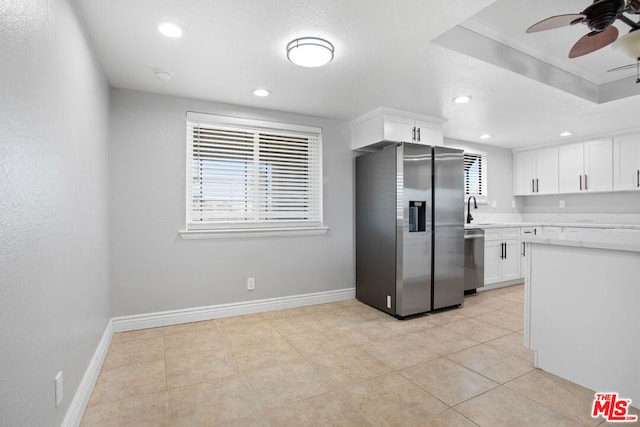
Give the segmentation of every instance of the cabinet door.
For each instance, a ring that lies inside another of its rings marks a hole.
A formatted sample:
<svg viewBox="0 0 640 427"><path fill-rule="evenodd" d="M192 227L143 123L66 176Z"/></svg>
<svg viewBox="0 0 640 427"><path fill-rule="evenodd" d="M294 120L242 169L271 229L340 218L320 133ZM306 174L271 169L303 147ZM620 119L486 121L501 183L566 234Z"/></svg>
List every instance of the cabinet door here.
<svg viewBox="0 0 640 427"><path fill-rule="evenodd" d="M485 285L502 281L501 276L501 264L503 260L501 259L502 249L502 241L485 241L484 276L485 274Z"/></svg>
<svg viewBox="0 0 640 427"><path fill-rule="evenodd" d="M444 146L443 133L442 126L420 121L415 121L415 125L417 129L416 142L420 144L438 146Z"/></svg>
<svg viewBox="0 0 640 427"><path fill-rule="evenodd" d="M610 139L593 141L584 143L584 171L587 191L611 191L613 187L613 172L612 149L612 142Z"/></svg>
<svg viewBox="0 0 640 427"><path fill-rule="evenodd" d="M415 120L401 117L391 116L385 114L383 117L383 137L385 141L408 142L413 142L413 137L415 124Z"/></svg>
<svg viewBox="0 0 640 427"><path fill-rule="evenodd" d="M554 194L558 193L558 147L550 147L536 150L536 191L540 194Z"/></svg>
<svg viewBox="0 0 640 427"><path fill-rule="evenodd" d="M561 145L558 149L559 182L559 193L579 192L583 190L582 177L584 173L584 143L577 143L575 144Z"/></svg>
<svg viewBox="0 0 640 427"><path fill-rule="evenodd" d="M521 246L519 241L513 240L505 241L506 245L506 249L505 253L506 257L502 261L502 270L501 279L504 281L517 279L521 277L520 263L521 259Z"/></svg>
<svg viewBox="0 0 640 427"><path fill-rule="evenodd" d="M515 195L524 195L533 194L535 182L534 183L536 164L536 154L534 150L530 151L516 152L514 155L516 173L515 174Z"/></svg>
<svg viewBox="0 0 640 427"><path fill-rule="evenodd" d="M640 190L640 135L626 135L621 137L615 138L614 142L613 151L614 158L613 163L613 171L614 175L613 180L614 190Z"/></svg>

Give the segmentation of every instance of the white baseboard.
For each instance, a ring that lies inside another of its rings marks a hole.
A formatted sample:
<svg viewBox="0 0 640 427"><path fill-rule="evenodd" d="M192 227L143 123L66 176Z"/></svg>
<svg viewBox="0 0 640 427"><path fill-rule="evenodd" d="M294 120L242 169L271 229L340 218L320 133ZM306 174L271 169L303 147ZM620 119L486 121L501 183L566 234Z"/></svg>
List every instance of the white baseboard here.
<svg viewBox="0 0 640 427"><path fill-rule="evenodd" d="M234 316L252 314L288 308L292 308L355 299L355 288L347 288L338 290L258 300L185 309L118 317L112 319L114 332L122 332L174 325Z"/></svg>
<svg viewBox="0 0 640 427"><path fill-rule="evenodd" d="M484 287L478 288L477 289L478 292L488 291L491 290L510 286L518 284L522 284L524 283L524 279L517 279L513 280L486 285Z"/></svg>
<svg viewBox="0 0 640 427"><path fill-rule="evenodd" d="M102 337L77 389L71 402L61 426L64 427L77 427L79 426L98 378L109 348L113 334L113 324L111 318L108 322Z"/></svg>

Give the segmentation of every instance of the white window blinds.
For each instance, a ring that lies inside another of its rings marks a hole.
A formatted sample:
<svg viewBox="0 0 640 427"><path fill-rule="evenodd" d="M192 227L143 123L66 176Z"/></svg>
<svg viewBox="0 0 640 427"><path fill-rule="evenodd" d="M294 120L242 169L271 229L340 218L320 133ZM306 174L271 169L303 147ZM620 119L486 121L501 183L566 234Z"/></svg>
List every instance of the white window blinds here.
<svg viewBox="0 0 640 427"><path fill-rule="evenodd" d="M477 197L482 196L486 196L486 174L483 168L485 167L484 156L480 154L464 152L464 177L465 195L470 196L472 195Z"/></svg>
<svg viewBox="0 0 640 427"><path fill-rule="evenodd" d="M269 227L280 228L322 225L321 133L319 128L315 128L194 113L188 113L187 118L187 229L252 228Z"/></svg>

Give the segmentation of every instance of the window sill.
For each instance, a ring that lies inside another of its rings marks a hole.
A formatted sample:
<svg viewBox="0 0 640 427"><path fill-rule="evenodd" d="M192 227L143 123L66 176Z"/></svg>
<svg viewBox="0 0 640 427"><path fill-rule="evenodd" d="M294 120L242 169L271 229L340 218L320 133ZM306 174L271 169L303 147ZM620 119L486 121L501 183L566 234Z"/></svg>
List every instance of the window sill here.
<svg viewBox="0 0 640 427"><path fill-rule="evenodd" d="M327 233L329 227L321 226L316 227L279 228L236 229L206 230L180 230L179 233L183 239L209 239L232 238L275 237L298 236L322 235Z"/></svg>

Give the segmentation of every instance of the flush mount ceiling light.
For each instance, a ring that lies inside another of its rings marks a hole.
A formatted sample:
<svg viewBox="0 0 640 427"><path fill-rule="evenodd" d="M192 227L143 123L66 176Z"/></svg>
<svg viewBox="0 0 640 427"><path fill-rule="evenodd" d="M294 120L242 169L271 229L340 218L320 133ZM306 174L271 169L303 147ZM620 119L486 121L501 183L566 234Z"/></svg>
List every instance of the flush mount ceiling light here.
<svg viewBox="0 0 640 427"><path fill-rule="evenodd" d="M471 96L463 95L464 96L459 96L453 99L453 102L459 104L463 104L468 102L472 99Z"/></svg>
<svg viewBox="0 0 640 427"><path fill-rule="evenodd" d="M254 95L260 97L265 97L269 95L270 93L270 91L266 89L257 88L259 89L254 89L253 92Z"/></svg>
<svg viewBox="0 0 640 427"><path fill-rule="evenodd" d="M323 39L314 37L306 37L293 40L286 46L287 54L287 58L294 64L305 67L319 67L327 64L333 60L334 56L334 46L329 42Z"/></svg>
<svg viewBox="0 0 640 427"><path fill-rule="evenodd" d="M184 33L184 29L180 26L174 23L168 22L163 22L159 24L158 29L159 32L167 37L173 38L177 38L182 37Z"/></svg>
<svg viewBox="0 0 640 427"><path fill-rule="evenodd" d="M567 137L572 135L572 132L566 131L563 132L559 134L561 135L559 136L563 137Z"/></svg>
<svg viewBox="0 0 640 427"><path fill-rule="evenodd" d="M487 139L491 138L491 135L489 134L485 134L487 133L480 135L480 138L483 139Z"/></svg>

